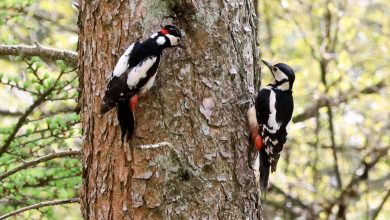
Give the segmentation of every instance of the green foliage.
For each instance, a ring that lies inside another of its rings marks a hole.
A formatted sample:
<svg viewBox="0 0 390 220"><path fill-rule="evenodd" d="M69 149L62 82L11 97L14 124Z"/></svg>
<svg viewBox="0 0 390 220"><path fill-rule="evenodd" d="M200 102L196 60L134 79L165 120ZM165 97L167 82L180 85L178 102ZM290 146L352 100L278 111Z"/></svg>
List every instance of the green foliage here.
<svg viewBox="0 0 390 220"><path fill-rule="evenodd" d="M0 109L0 149L4 148L6 152L0 152L0 175L37 158L57 152L79 149L81 141L81 133L80 118L76 110L78 94L78 84L77 73L73 67L67 66L65 62L44 60L39 57L1 57L0 62L1 67L0 80L0 98L2 102ZM77 43L76 22L77 17L69 2L37 0L5 0L0 2L0 44L22 44L33 45L35 41L49 46L67 49L74 49ZM4 214L19 208L49 200L77 197L81 181L81 173L80 161L78 157L61 157L35 164L1 180L0 189L0 215ZM49 207L30 211L17 215L18 219L62 219L69 215L74 218L80 218L79 206L71 205L72 209L68 212L60 211L68 206Z"/></svg>
<svg viewBox="0 0 390 220"><path fill-rule="evenodd" d="M389 187L389 160L385 151L389 148L390 111L389 96L390 51L389 22L390 2L385 0L365 1L328 1L324 0L302 1L259 1L260 13L260 33L262 45L262 58L290 64L296 72L296 79L294 87L295 115L311 113L307 110L314 106L313 116L292 125L286 146L279 163L277 175L271 175L271 182L282 191L273 188L267 196L266 209L273 213L271 217L279 216L287 219L300 216L309 216L313 214L318 218L324 219L337 216L342 203L346 206L346 219L372 219ZM389 219L390 202L386 202L378 214L378 219ZM317 112L315 105L326 98L330 100L331 119L326 102ZM369 170L367 179L362 173L368 163L379 159ZM340 188L337 183L336 166L339 170L342 183ZM334 148L338 157L338 162L335 167ZM321 71L321 62L325 62L325 69ZM263 84L271 77L265 76ZM374 88L372 92L367 92L369 87ZM263 71L263 75L269 75L268 71ZM341 199L341 192L346 192Z"/></svg>

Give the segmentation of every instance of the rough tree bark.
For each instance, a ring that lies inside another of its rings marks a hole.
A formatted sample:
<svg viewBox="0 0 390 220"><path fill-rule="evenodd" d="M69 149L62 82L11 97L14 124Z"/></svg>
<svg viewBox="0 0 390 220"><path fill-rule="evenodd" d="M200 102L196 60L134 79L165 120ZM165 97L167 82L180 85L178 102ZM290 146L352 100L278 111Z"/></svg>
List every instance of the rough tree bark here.
<svg viewBox="0 0 390 220"><path fill-rule="evenodd" d="M255 179L251 168L252 158L252 147L248 145L245 113L252 95L254 73L260 71L255 61L258 54L256 42L256 16L252 0L232 0L228 1L206 0L189 1L185 0L105 1L80 1L79 26L80 30L79 51L80 81L82 94L80 99L84 139L83 164L82 212L85 219L187 219L191 217L217 219L257 219L261 214ZM177 15L176 24L183 32L186 49L173 48L165 50L158 75L158 82L146 96L142 98L136 112L136 132L130 143L122 144L115 110L103 117L98 114L107 80L117 60L126 47L134 40L142 36L143 40L159 29L162 16Z"/></svg>

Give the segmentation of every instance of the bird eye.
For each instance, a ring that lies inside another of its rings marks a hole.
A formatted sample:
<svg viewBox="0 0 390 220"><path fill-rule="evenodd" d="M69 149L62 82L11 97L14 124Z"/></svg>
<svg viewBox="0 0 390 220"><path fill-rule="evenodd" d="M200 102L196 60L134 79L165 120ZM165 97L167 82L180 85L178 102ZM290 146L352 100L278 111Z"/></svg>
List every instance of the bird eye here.
<svg viewBox="0 0 390 220"><path fill-rule="evenodd" d="M273 67L273 71L275 72L279 69L277 67Z"/></svg>

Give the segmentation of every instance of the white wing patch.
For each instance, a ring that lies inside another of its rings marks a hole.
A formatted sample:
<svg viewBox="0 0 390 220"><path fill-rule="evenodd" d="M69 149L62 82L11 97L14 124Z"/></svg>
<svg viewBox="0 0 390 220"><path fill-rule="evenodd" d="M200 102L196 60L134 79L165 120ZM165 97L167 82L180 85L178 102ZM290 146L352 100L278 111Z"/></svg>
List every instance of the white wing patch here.
<svg viewBox="0 0 390 220"><path fill-rule="evenodd" d="M136 86L137 84L141 79L141 78L145 78L147 74L147 72L153 65L156 62L157 58L156 56L152 56L145 59L131 70L128 75L127 82L127 83L130 88Z"/></svg>
<svg viewBox="0 0 390 220"><path fill-rule="evenodd" d="M141 89L141 94L143 94L150 90L150 89L154 84L157 73L155 73L148 81Z"/></svg>
<svg viewBox="0 0 390 220"><path fill-rule="evenodd" d="M155 33L151 35L150 38L155 38L158 34L159 33Z"/></svg>
<svg viewBox="0 0 390 220"><path fill-rule="evenodd" d="M128 66L128 62L135 43L133 43L124 53L119 59L113 71L113 75L118 77L120 76L127 70Z"/></svg>
<svg viewBox="0 0 390 220"><path fill-rule="evenodd" d="M267 146L265 149L265 150L268 155L273 154L273 146Z"/></svg>
<svg viewBox="0 0 390 220"><path fill-rule="evenodd" d="M168 37L169 40L171 45L174 46L178 45L180 42L180 38L173 35L167 34L164 36Z"/></svg>
<svg viewBox="0 0 390 220"><path fill-rule="evenodd" d="M269 118L267 123L268 127L272 127L272 129L269 129L269 132L272 133L276 133L279 129L281 124L276 121L276 106L275 108L276 102L276 95L274 91L272 90L270 90L269 106L270 112Z"/></svg>

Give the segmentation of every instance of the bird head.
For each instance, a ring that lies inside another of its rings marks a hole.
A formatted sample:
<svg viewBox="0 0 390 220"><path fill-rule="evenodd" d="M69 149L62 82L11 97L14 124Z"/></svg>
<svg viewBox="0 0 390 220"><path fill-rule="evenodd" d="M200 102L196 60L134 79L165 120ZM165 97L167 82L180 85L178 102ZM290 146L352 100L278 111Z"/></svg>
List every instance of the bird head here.
<svg viewBox="0 0 390 220"><path fill-rule="evenodd" d="M293 84L295 80L295 74L293 70L289 65L283 63L279 63L274 65L272 65L263 59L262 61L270 70L273 76L274 80L275 81L271 84L275 84L279 87L284 87L282 86L286 83L288 83L288 87L287 88L285 87L286 90L291 90L293 86Z"/></svg>
<svg viewBox="0 0 390 220"><path fill-rule="evenodd" d="M181 40L182 36L180 31L176 26L172 25L165 25L159 32L160 34L164 36L168 39L168 42L164 42L163 44L169 43L168 47L169 46L171 47L178 46L181 44Z"/></svg>

